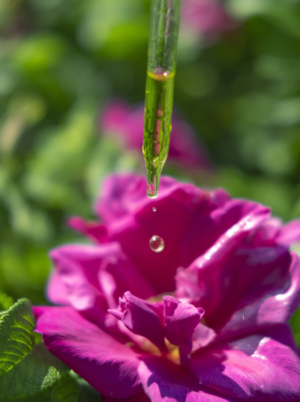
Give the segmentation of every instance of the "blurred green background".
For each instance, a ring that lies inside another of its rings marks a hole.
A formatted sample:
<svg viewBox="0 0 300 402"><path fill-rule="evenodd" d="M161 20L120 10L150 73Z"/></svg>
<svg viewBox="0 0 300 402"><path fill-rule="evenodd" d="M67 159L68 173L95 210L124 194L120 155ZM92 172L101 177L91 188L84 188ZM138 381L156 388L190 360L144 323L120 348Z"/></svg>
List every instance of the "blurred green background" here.
<svg viewBox="0 0 300 402"><path fill-rule="evenodd" d="M45 303L44 288L50 266L47 255L49 249L62 243L79 239L64 223L70 215L81 215L87 218L93 218L91 206L102 179L107 173L137 167L136 160L119 148L118 144L101 135L99 117L105 105L117 97L133 104L144 101L144 94L150 0L0 0L0 273L0 289L16 298L26 295L35 303ZM214 166L213 172L192 177L197 184L211 187L224 186L233 196L250 198L271 206L274 214L286 221L300 216L300 0L229 0L220 3L235 22L233 29L208 36L189 30L183 24L180 33L175 91L175 104L182 117L192 125ZM297 338L300 343L300 319L294 316L293 324ZM177 168L171 173L188 179L187 173Z"/></svg>

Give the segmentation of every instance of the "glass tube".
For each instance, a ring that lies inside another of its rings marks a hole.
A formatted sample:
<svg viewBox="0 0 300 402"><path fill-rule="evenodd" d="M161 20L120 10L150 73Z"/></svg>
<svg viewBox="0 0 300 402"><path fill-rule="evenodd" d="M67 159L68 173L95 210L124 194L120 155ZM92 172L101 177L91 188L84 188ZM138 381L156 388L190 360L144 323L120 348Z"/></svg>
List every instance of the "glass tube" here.
<svg viewBox="0 0 300 402"><path fill-rule="evenodd" d="M168 155L171 129L171 120L173 104L173 98L174 80L176 68L177 46L179 26L181 0L152 0L151 10L150 25L146 87L143 152L147 171L147 193L149 197L154 198L158 195L159 182L162 170Z"/></svg>

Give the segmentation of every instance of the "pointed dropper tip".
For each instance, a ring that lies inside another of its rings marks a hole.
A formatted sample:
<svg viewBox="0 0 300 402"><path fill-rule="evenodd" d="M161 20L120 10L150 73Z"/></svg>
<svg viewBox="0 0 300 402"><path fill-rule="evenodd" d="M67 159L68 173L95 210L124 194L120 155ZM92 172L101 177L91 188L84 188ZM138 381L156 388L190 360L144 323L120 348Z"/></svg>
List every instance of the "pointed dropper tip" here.
<svg viewBox="0 0 300 402"><path fill-rule="evenodd" d="M157 197L158 195L158 191L153 192L147 191L147 196L152 199L158 198Z"/></svg>
<svg viewBox="0 0 300 402"><path fill-rule="evenodd" d="M160 174L156 174L156 175L150 178L148 175L147 186L147 193L148 197L153 199L157 197L158 195L159 184L160 178ZM156 173L158 173L157 171Z"/></svg>

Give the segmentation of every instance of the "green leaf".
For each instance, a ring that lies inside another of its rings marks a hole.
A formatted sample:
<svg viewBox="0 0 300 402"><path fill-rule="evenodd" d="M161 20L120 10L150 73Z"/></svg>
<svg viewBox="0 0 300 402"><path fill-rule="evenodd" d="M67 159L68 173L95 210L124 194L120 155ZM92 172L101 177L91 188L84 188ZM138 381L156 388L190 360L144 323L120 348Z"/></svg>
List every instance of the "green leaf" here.
<svg viewBox="0 0 300 402"><path fill-rule="evenodd" d="M100 395L98 393L98 399L91 399L90 397L91 393L89 392L83 395L83 399L78 399L79 391L78 385L77 385L75 380L68 375L61 378L61 379L54 388L49 388L44 391L28 397L14 400L17 402L101 402ZM12 399L1 399L1 402L12 402ZM92 390L94 391L93 396L96 391Z"/></svg>
<svg viewBox="0 0 300 402"><path fill-rule="evenodd" d="M2 316L0 323L0 367L1 371L0 382L0 398L1 402L9 402L13 401L24 402L77 402L80 394L79 384L69 373L70 369L50 352L46 348L42 342L36 343L37 338L33 330L35 323L34 317L32 311L31 303L25 299L21 299L16 303L6 312Z"/></svg>
<svg viewBox="0 0 300 402"><path fill-rule="evenodd" d="M51 402L76 402L78 401L79 393L79 389L78 385L74 379L69 375L68 376L64 376L57 381L53 389L51 396Z"/></svg>
<svg viewBox="0 0 300 402"><path fill-rule="evenodd" d="M31 351L25 356L21 362L3 376L0 379L0 399L4 398L13 399L17 399L35 395L36 394L54 386L59 379L60 382L61 375L68 376L68 367L47 350L44 344L40 343L35 345ZM12 388L11 384L15 384Z"/></svg>
<svg viewBox="0 0 300 402"><path fill-rule="evenodd" d="M2 376L10 370L26 356L34 346L35 340L33 332L32 332L35 325L35 322L30 301L26 299L21 299L13 305L9 310L2 315L0 322L0 377Z"/></svg>
<svg viewBox="0 0 300 402"><path fill-rule="evenodd" d="M294 313L294 314L291 319L290 322L294 335L297 345L300 346L300 305L299 305L297 310Z"/></svg>
<svg viewBox="0 0 300 402"><path fill-rule="evenodd" d="M12 298L1 291L0 292L0 311L4 311L9 309L14 303L14 302L13 298Z"/></svg>
<svg viewBox="0 0 300 402"><path fill-rule="evenodd" d="M79 397L78 402L101 402L101 397L99 393L87 383L79 383L80 392L80 396Z"/></svg>
<svg viewBox="0 0 300 402"><path fill-rule="evenodd" d="M42 392L34 395L35 396L30 396L28 397L15 400L17 402L50 402L51 398L51 395L52 389L50 388ZM2 401L1 399L1 402L11 402L14 400L9 399L5 399Z"/></svg>
<svg viewBox="0 0 300 402"><path fill-rule="evenodd" d="M101 402L101 396L99 392L97 391L92 387L81 377L72 370L70 372L70 376L75 380L79 388L80 392L79 398L78 402Z"/></svg>

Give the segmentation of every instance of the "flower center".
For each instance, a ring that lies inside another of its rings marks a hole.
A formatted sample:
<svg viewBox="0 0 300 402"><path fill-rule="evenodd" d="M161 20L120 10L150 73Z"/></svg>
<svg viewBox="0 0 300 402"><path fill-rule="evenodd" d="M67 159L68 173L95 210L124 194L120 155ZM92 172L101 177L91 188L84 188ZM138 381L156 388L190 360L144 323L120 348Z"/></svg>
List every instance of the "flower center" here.
<svg viewBox="0 0 300 402"><path fill-rule="evenodd" d="M201 323L200 321L205 312L201 307L197 307L187 302L183 302L170 295L162 295L162 301L159 301L161 295L156 296L154 300L144 300L133 295L129 291L124 293L123 297L119 299L119 309L109 309L108 312L112 314L121 321L124 326L124 330L131 339L142 351L171 360L175 364L180 364L184 365L188 363L191 357L191 353L208 344L215 336L215 332ZM134 345L127 345L130 347Z"/></svg>
<svg viewBox="0 0 300 402"><path fill-rule="evenodd" d="M163 356L174 363L179 365L180 364L180 360L179 347L170 343L165 337L165 343L168 350L168 353L162 353L152 342L145 338L145 340L142 344L138 345L143 351L150 353L156 356L162 357ZM129 342L127 346L131 347L135 345L133 342Z"/></svg>
<svg viewBox="0 0 300 402"><path fill-rule="evenodd" d="M163 296L169 295L167 296L173 296L174 294L174 292L164 292L166 293L162 293L156 296L151 297L146 300L146 301L153 302L159 302L163 300Z"/></svg>
<svg viewBox="0 0 300 402"><path fill-rule="evenodd" d="M166 345L168 349L169 353L166 355L167 359L173 362L174 363L179 365L180 364L180 360L179 347L175 345L172 345L169 341L165 339Z"/></svg>

